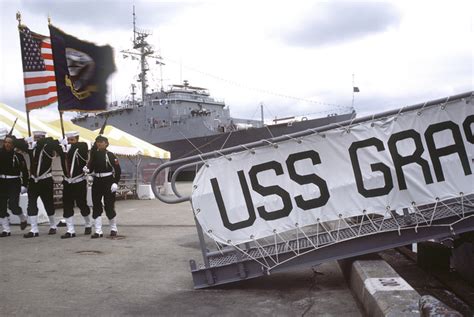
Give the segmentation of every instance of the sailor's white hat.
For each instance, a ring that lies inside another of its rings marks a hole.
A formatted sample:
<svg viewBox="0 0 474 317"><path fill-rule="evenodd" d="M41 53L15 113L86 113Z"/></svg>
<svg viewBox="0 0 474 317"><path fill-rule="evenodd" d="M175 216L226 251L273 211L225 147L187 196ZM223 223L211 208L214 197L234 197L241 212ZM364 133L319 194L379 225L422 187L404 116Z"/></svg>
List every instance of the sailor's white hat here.
<svg viewBox="0 0 474 317"><path fill-rule="evenodd" d="M33 132L33 136L46 136L47 133L44 131L33 131L32 134Z"/></svg>
<svg viewBox="0 0 474 317"><path fill-rule="evenodd" d="M79 136L79 132L77 131L69 131L65 133L65 136L68 138Z"/></svg>

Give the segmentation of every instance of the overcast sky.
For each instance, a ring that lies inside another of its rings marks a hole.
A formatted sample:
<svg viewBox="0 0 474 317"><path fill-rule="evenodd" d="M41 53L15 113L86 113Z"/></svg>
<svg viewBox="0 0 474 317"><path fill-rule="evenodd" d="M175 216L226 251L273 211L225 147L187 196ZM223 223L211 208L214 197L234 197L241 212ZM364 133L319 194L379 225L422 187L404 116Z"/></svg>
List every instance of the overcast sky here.
<svg viewBox="0 0 474 317"><path fill-rule="evenodd" d="M131 84L136 81L139 68L138 62L124 59L120 51L131 48L132 28L132 7L135 3L138 27L152 32L148 39L166 63L161 77L158 67L151 60L150 89L158 89L162 77L166 86L186 79L193 85L208 88L214 97L225 100L233 116L255 119L259 117L259 104L264 103L266 117L313 114L338 108L330 105L350 106L352 101L352 80L355 73L355 85L361 88L355 99L355 107L360 116L474 90L474 34L473 1L392 1L370 2L340 1L142 1L116 0L111 1L31 0L1 0L0 5L1 24L0 59L0 101L19 109L24 107L20 46L15 15L18 10L22 13L22 22L35 32L48 35L47 20L48 13L53 24L71 35L99 44L109 44L114 48L117 71L109 80L109 102L129 97ZM31 115L44 115L35 111Z"/></svg>

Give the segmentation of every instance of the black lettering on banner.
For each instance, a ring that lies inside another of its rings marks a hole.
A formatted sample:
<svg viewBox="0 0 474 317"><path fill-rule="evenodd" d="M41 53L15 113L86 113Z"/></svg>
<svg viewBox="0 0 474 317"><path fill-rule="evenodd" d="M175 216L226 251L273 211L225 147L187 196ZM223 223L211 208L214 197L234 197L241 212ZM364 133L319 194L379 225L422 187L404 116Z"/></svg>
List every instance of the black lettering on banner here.
<svg viewBox="0 0 474 317"><path fill-rule="evenodd" d="M471 127L471 126L474 122L474 115L470 115L465 119L463 123L463 127L466 138L470 143L474 144L474 132Z"/></svg>
<svg viewBox="0 0 474 317"><path fill-rule="evenodd" d="M388 145L394 165L400 190L408 189L407 188L405 177L402 167L409 164L414 163L418 164L422 169L423 174L426 184L430 184L433 183L433 179L430 170L428 161L422 158L421 156L424 151L420 135L416 130L411 129L405 131L399 132L394 134L389 138ZM396 144L400 141L406 139L412 139L415 145L415 151L411 155L405 156L401 156L398 151Z"/></svg>
<svg viewBox="0 0 474 317"><path fill-rule="evenodd" d="M279 162L273 161L263 163L252 167L249 172L249 176L251 181L252 187L256 192L263 196L276 195L280 197L283 203L283 208L279 210L273 211L267 211L264 206L257 207L257 210L261 218L268 220L273 220L285 217L289 215L292 210L292 206L291 199L289 193L282 188L276 185L274 186L263 186L259 183L257 178L257 174L263 171L270 170L274 170L277 176L283 174L283 170L282 166Z"/></svg>
<svg viewBox="0 0 474 317"><path fill-rule="evenodd" d="M320 157L318 153L313 150L308 150L310 151L301 152L289 155L286 161L287 168L288 168L290 178L294 181L300 185L310 184L314 184L318 187L321 195L317 198L306 200L303 199L302 195L294 197L295 200L298 207L304 210L314 209L325 205L329 199L330 196L326 181L317 175L316 174L300 175L296 173L295 162L305 159L311 159L313 166L321 163Z"/></svg>
<svg viewBox="0 0 474 317"><path fill-rule="evenodd" d="M364 186L363 178L357 153L358 150L363 148L370 147L375 147L378 152L385 150L383 143L378 138L373 137L365 140L352 143L349 149L350 157L358 191L361 195L367 198L380 196L388 194L392 190L393 186L393 179L389 167L382 163L375 163L370 165L373 172L379 171L383 174L384 180L385 185L380 188L370 189L366 189Z"/></svg>
<svg viewBox="0 0 474 317"><path fill-rule="evenodd" d="M451 121L446 121L430 125L425 132L425 137L428 148L433 165L436 177L439 182L445 180L443 170L441 164L440 157L456 153L458 154L465 175L469 175L472 173L464 144L460 130L457 124ZM437 148L433 138L434 134L446 130L452 131L451 132L455 143L444 147Z"/></svg>
<svg viewBox="0 0 474 317"><path fill-rule="evenodd" d="M225 206L219 186L216 178L213 178L210 180L218 207L221 218L225 227L230 230L233 231L247 227L253 225L256 219L256 216L253 203L251 197L249 188L246 180L245 175L242 170L237 172L244 197L246 203L247 209L249 215L248 219L239 222L233 223L230 222Z"/></svg>

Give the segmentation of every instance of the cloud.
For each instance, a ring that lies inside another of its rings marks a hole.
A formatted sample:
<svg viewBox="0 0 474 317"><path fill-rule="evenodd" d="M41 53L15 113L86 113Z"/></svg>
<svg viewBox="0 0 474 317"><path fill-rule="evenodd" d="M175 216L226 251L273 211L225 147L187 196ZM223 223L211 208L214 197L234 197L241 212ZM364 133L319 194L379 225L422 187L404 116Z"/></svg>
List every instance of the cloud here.
<svg viewBox="0 0 474 317"><path fill-rule="evenodd" d="M287 30L280 33L280 36L283 41L290 45L306 47L314 47L327 45L350 41L359 38L365 37L369 35L385 31L391 27L395 27L399 25L401 21L401 13L393 4L381 2L323 2L315 5L308 9L304 17L294 21L293 26L288 26Z"/></svg>
<svg viewBox="0 0 474 317"><path fill-rule="evenodd" d="M132 9L134 4L137 20L137 27L142 28L155 27L158 25L168 22L182 10L186 3L164 2L130 1L132 0L122 1L109 0L101 1L88 0L78 1L67 1L59 2L56 0L45 0L41 1L33 0L25 0L23 3L25 10L31 13L42 13L51 16L54 24L83 25L92 25L103 30L119 29L124 30L130 30L132 23Z"/></svg>

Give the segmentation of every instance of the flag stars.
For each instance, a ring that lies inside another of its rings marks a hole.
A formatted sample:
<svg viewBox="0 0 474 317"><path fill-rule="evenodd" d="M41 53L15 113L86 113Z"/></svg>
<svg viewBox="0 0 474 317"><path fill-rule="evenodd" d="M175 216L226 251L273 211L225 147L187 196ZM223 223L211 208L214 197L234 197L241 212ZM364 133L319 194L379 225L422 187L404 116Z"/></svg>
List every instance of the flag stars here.
<svg viewBox="0 0 474 317"><path fill-rule="evenodd" d="M43 58L41 55L41 39L37 38L34 38L30 31L27 29L22 31L24 32L20 32L21 41L23 45L23 61L24 71L42 71L46 70Z"/></svg>

